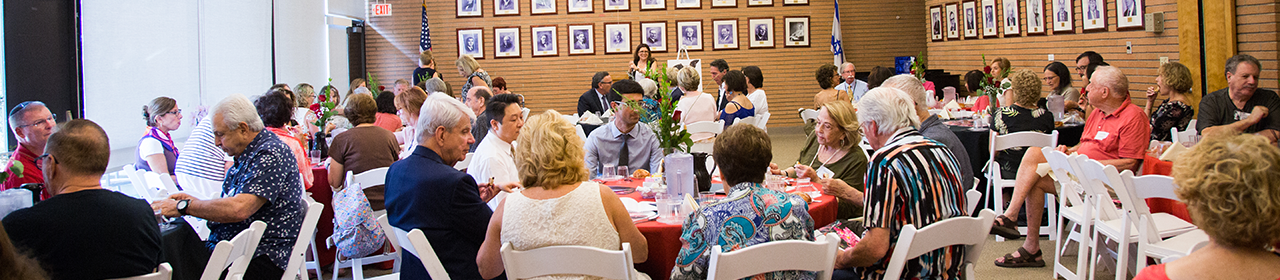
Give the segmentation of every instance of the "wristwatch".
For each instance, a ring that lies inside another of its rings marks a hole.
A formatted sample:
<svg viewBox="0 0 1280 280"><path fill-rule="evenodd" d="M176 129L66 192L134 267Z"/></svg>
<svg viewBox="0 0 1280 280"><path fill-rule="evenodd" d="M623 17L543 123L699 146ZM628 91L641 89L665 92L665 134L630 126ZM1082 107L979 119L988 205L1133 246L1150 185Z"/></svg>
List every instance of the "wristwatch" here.
<svg viewBox="0 0 1280 280"><path fill-rule="evenodd" d="M179 200L176 204L176 208L178 213L183 216L188 215L187 212L187 207L188 209L190 203L190 199L182 199L184 200Z"/></svg>

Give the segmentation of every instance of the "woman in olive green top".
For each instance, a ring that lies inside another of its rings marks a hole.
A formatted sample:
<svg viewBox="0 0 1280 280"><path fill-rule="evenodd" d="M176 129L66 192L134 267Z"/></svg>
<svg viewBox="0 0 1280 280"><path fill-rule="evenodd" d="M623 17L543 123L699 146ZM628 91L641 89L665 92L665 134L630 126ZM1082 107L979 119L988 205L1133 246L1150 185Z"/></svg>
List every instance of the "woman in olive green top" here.
<svg viewBox="0 0 1280 280"><path fill-rule="evenodd" d="M795 166L781 171L776 165L771 165L771 173L793 177L812 178L816 184L825 177L818 175L825 173L824 169L830 171L831 184L843 184L848 186L827 188L824 192L837 197L861 197L861 193L864 189L864 176L868 165L865 153L857 143L861 143L860 125L856 118L853 106L847 101L833 101L825 104L820 108L814 131L808 138ZM838 219L846 219L862 216L862 203L841 199L839 203ZM859 194L845 195L830 193L837 190L856 190Z"/></svg>

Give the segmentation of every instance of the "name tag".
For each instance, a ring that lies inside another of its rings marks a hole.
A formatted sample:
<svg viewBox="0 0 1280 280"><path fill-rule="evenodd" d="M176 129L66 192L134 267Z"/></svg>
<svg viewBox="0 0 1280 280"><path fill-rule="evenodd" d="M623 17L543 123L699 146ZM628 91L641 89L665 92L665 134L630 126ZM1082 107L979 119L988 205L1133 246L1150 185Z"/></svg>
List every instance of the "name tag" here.
<svg viewBox="0 0 1280 280"><path fill-rule="evenodd" d="M1247 119L1251 114L1251 112L1236 111L1234 115L1236 121L1240 120Z"/></svg>
<svg viewBox="0 0 1280 280"><path fill-rule="evenodd" d="M1097 140L1105 140L1109 135L1109 133L1104 131L1098 131L1095 136L1094 139Z"/></svg>

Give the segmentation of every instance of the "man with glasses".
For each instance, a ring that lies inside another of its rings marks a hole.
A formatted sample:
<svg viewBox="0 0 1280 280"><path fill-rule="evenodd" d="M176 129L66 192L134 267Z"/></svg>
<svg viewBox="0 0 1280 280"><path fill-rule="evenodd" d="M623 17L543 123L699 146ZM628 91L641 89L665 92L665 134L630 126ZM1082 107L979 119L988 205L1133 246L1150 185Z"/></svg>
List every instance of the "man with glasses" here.
<svg viewBox="0 0 1280 280"><path fill-rule="evenodd" d="M585 163L592 178L603 175L607 176L615 174L600 174L603 165L627 166L629 170L645 169L651 171L658 167L663 155L656 136L647 125L639 123L641 113L626 104L623 100L632 100L642 102L644 90L640 85L632 80L622 80L613 84L611 90L622 94L611 99L611 105L616 113L615 117L607 124L592 132L585 143L586 155Z"/></svg>
<svg viewBox="0 0 1280 280"><path fill-rule="evenodd" d="M26 101L15 106L9 113L8 122L19 144L15 151L13 151L9 164L4 167L8 171L15 162L23 164L23 171L19 174L11 174L0 186L0 190L6 190L20 187L24 184L33 183L45 183L44 178L35 161L37 156L45 150L46 142L54 129L56 115L51 112L44 103L37 101ZM41 200L48 199L52 196L48 190L41 192Z"/></svg>

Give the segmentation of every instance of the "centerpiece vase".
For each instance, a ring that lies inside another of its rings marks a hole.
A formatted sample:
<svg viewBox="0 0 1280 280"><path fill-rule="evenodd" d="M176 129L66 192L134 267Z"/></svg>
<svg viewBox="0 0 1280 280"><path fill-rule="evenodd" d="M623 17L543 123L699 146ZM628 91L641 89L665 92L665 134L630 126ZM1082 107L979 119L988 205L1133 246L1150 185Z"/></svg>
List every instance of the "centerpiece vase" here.
<svg viewBox="0 0 1280 280"><path fill-rule="evenodd" d="M696 152L692 154L693 158L693 163L694 173L697 184L697 188L699 192L709 191L711 187L711 175L707 169L706 164L709 154L702 152Z"/></svg>

